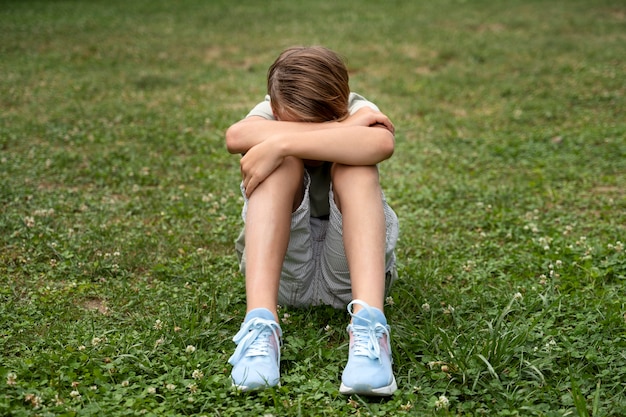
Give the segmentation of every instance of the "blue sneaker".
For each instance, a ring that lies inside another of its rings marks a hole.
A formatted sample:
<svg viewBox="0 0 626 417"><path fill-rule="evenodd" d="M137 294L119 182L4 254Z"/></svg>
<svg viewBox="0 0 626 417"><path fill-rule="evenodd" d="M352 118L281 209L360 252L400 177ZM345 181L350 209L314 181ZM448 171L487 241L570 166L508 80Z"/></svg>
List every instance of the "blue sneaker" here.
<svg viewBox="0 0 626 417"><path fill-rule="evenodd" d="M260 308L249 311L238 333L234 336L233 341L237 344L237 348L228 361L233 367L231 375L233 386L242 391L251 391L279 385L280 371L280 349L282 333L280 326L275 320L273 315L268 309Z"/></svg>
<svg viewBox="0 0 626 417"><path fill-rule="evenodd" d="M343 372L340 393L348 395L353 394L372 396L390 396L398 389L392 369L392 357L390 345L390 330L383 312L359 300L354 300L347 307L348 311L352 317L352 323L348 325L347 329L350 336L350 345L348 362ZM361 309L355 314L351 311L354 304L360 305Z"/></svg>

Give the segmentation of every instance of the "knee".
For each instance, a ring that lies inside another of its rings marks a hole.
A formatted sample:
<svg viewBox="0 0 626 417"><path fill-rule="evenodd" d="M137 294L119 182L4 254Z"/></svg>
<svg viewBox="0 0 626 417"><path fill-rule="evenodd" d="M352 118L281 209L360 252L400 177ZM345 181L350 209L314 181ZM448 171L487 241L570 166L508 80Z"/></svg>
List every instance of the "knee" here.
<svg viewBox="0 0 626 417"><path fill-rule="evenodd" d="M370 188L372 187L377 188L379 187L379 174L378 169L375 165L369 166L355 166L339 164L334 164L331 171L331 176L334 189L338 191L345 187L349 187L350 189L363 187Z"/></svg>
<svg viewBox="0 0 626 417"><path fill-rule="evenodd" d="M284 171L288 175L290 175L302 177L304 173L304 165L302 160L293 156L289 156L284 158L283 162L279 168Z"/></svg>
<svg viewBox="0 0 626 417"><path fill-rule="evenodd" d="M352 203L359 205L368 204L380 198L382 192L379 180L378 170L376 166L353 166L338 164L334 164L331 173L331 178L334 200L339 210L343 213L344 205Z"/></svg>
<svg viewBox="0 0 626 417"><path fill-rule="evenodd" d="M285 158L281 164L264 182L279 184L282 187L293 185L299 185L302 181L304 174L304 166L302 161L298 158L289 156Z"/></svg>
<svg viewBox="0 0 626 417"><path fill-rule="evenodd" d="M257 188L252 195L256 198L282 199L285 198L290 199L292 210L296 210L300 206L304 193L304 166L301 159L293 157L287 157L276 170L265 179Z"/></svg>

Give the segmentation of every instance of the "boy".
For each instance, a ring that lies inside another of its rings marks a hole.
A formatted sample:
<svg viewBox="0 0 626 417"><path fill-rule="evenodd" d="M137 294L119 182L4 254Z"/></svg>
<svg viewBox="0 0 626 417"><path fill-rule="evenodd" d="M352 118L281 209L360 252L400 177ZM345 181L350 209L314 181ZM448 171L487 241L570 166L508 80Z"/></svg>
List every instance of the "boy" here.
<svg viewBox="0 0 626 417"><path fill-rule="evenodd" d="M341 309L346 306L352 319L348 327L350 346L348 362L342 375L340 393L382 396L391 395L397 388L391 365L390 335L383 308L386 291L396 275L394 249L398 234L398 218L387 204L381 190L376 164L390 157L394 149L394 128L389 118L361 96L350 92L348 72L342 60L334 52L322 47L294 47L282 52L268 71L268 96L242 120L231 126L225 134L228 152L243 154L240 164L242 177L241 189L245 199L242 215L246 226L236 245L246 283L247 313L240 330L234 338L237 347L229 362L233 367L231 376L234 386L244 391L279 385L281 331L277 315L277 304L296 306L327 304Z"/></svg>

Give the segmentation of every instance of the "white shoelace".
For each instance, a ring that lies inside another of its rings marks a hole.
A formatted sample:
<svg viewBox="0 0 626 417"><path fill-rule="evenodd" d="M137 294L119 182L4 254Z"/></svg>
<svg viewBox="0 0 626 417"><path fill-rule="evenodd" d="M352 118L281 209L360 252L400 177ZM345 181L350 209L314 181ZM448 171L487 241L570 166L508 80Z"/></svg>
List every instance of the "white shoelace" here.
<svg viewBox="0 0 626 417"><path fill-rule="evenodd" d="M380 343L379 339L386 335L389 343L390 335L389 327L379 323L375 323L371 320L365 317L361 316L356 317L352 310L353 304L357 304L367 311L370 318L373 316L369 311L370 307L365 303L359 300L353 300L348 306L348 311L353 319L361 320L366 322L367 326L352 324L348 325L348 331L352 332L353 342L353 354L359 356L366 356L371 359L381 361L380 348Z"/></svg>
<svg viewBox="0 0 626 417"><path fill-rule="evenodd" d="M377 322L374 326L362 326L351 324L348 326L348 330L351 331L353 338L353 354L359 356L366 356L372 359L381 360L380 349L380 344L379 340L386 334L389 341L389 329L385 326Z"/></svg>
<svg viewBox="0 0 626 417"><path fill-rule="evenodd" d="M233 341L238 345L228 362L235 365L242 357L263 356L269 356L271 349L271 338L273 337L277 347L277 359L280 363L280 344L281 330L279 325L275 321L258 318L254 318L243 324L238 333L233 337Z"/></svg>

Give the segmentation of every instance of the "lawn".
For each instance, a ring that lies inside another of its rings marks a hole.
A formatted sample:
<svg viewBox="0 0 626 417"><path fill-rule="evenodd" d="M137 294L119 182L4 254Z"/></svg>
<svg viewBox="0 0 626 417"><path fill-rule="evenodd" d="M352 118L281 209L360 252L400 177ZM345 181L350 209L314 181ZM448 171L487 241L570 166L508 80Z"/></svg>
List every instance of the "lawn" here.
<svg viewBox="0 0 626 417"><path fill-rule="evenodd" d="M240 416L433 415L466 416L626 416L626 4L617 0L289 1L165 0L3 1L0 13L0 415L15 416ZM386 195L401 220L401 236L397 250L400 278L386 302L399 391L386 401L338 394L339 378L347 357L347 312L325 307L280 310L284 338L281 387L248 396L230 389L228 361L245 308L244 281L238 270L233 242L241 227L238 158L225 152L224 131L264 97L266 70L281 49L296 44L321 44L341 52L350 68L352 89L372 100L396 123L396 153L379 166Z"/></svg>

